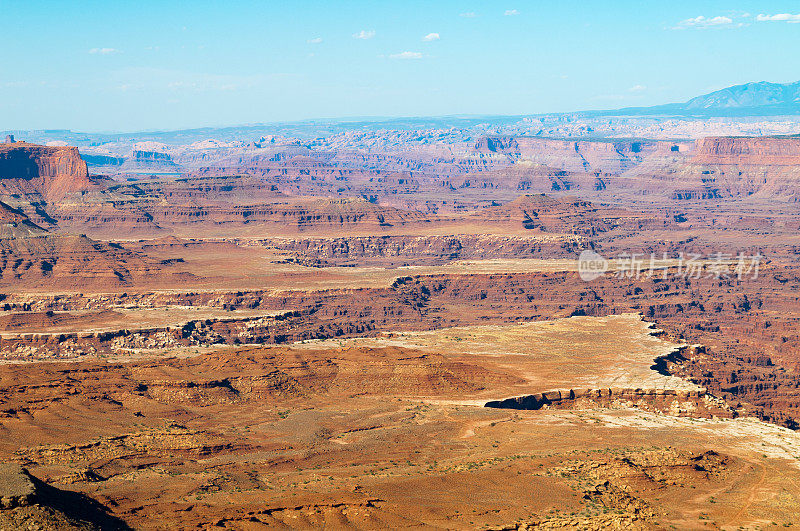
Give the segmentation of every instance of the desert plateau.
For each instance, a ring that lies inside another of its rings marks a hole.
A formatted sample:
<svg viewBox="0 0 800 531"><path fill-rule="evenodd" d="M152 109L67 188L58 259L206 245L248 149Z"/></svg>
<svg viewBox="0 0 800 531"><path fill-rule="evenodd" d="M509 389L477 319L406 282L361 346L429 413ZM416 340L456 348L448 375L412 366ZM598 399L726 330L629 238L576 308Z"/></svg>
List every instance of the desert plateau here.
<svg viewBox="0 0 800 531"><path fill-rule="evenodd" d="M0 228L0 529L49 530L209 529L756 530L800 527L800 81L800 59L763 51L792 49L800 15L765 3L678 2L673 6L610 1L606 8L518 1L517 6L332 2L197 4L191 10L176 3L29 5L0 1L0 33L6 33L8 52L0 56ZM765 76L789 82L740 82Z"/></svg>

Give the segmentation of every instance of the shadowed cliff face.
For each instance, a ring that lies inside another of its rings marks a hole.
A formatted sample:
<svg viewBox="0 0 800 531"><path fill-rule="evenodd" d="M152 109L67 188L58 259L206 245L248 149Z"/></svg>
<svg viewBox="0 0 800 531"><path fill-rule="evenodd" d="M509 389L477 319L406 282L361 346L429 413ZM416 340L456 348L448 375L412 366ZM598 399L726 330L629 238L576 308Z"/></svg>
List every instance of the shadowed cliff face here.
<svg viewBox="0 0 800 531"><path fill-rule="evenodd" d="M82 160L76 147L49 147L19 142L17 143L0 145L0 192L28 195L38 194L49 200L59 199L70 193L88 190L97 186L89 177L86 163Z"/></svg>

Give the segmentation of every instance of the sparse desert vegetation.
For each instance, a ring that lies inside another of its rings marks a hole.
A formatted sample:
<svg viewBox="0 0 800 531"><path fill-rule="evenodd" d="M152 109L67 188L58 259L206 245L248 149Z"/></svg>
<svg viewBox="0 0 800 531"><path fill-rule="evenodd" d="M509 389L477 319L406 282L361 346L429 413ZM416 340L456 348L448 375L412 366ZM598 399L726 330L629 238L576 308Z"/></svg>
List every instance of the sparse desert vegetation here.
<svg viewBox="0 0 800 531"><path fill-rule="evenodd" d="M749 76L783 78L797 70L796 36L800 14L733 1L724 8L707 2L582 5L519 1L516 5L374 2L103 3L0 2L0 141L0 362L0 529L363 529L600 530L793 528L800 520L800 82L730 84Z"/></svg>

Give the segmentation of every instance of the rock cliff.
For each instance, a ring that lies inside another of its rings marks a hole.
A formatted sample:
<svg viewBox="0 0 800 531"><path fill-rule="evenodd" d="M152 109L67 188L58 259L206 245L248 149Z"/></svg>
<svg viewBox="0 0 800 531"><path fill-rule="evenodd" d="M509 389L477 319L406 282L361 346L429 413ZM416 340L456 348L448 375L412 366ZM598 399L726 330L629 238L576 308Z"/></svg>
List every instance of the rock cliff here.
<svg viewBox="0 0 800 531"><path fill-rule="evenodd" d="M18 194L28 196L37 194L49 200L59 199L71 193L84 191L97 187L97 183L89 177L86 163L82 160L76 147L50 147L20 142L0 145L0 195Z"/></svg>
<svg viewBox="0 0 800 531"><path fill-rule="evenodd" d="M725 165L788 166L800 164L800 136L786 136L784 137L710 137L698 140L693 162L699 164Z"/></svg>

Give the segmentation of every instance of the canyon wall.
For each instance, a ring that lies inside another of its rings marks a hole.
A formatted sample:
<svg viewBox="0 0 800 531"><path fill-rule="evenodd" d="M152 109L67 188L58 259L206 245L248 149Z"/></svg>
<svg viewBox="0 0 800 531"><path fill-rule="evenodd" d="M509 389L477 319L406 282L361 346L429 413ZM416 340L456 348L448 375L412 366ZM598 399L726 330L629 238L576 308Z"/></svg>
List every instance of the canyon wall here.
<svg viewBox="0 0 800 531"><path fill-rule="evenodd" d="M525 160L548 166L573 172L592 171L619 173L634 167L649 155L682 152L687 148L678 143L641 140L624 140L612 141L568 140L528 137L488 137L476 141L475 150L480 153L498 153L506 155L512 160Z"/></svg>
<svg viewBox="0 0 800 531"><path fill-rule="evenodd" d="M70 193L88 190L96 186L89 176L86 163L82 160L76 147L49 147L19 142L17 143L0 145L0 193L11 194L38 194L49 199L59 199Z"/></svg>
<svg viewBox="0 0 800 531"><path fill-rule="evenodd" d="M697 146L692 162L697 164L722 165L787 166L800 165L800 136L787 136L783 137L709 137L697 141Z"/></svg>

